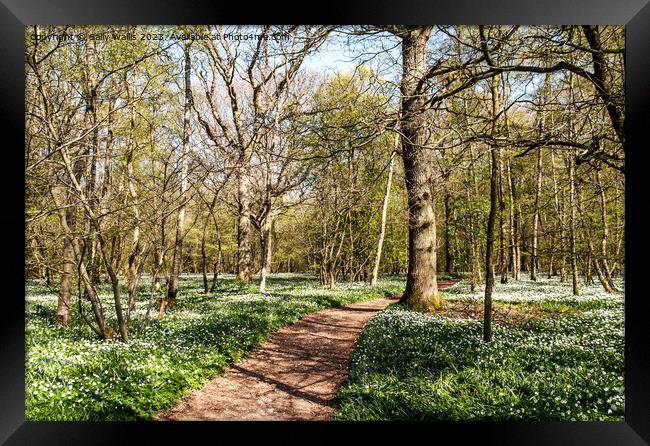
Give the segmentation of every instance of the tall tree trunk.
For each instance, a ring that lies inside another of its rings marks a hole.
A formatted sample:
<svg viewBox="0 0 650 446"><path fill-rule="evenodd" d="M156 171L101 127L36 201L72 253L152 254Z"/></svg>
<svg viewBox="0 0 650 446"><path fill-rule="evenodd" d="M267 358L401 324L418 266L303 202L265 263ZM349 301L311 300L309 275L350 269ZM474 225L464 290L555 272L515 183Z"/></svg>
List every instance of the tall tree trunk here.
<svg viewBox="0 0 650 446"><path fill-rule="evenodd" d="M271 268L272 244L272 235L273 215L269 214L264 219L260 228L261 236L261 252L260 279L259 292L264 292L266 289L266 281Z"/></svg>
<svg viewBox="0 0 650 446"><path fill-rule="evenodd" d="M469 183L467 189L468 211L470 217L468 223L469 224L470 240L471 245L470 250L471 260L470 291L474 293L477 283L482 280L481 274L480 255L480 251L478 247L477 235L475 232L475 227L473 201L476 194L477 185L474 167L475 158L474 153L473 146L470 142L469 148L471 161L467 172ZM465 110L467 115L467 109L465 103Z"/></svg>
<svg viewBox="0 0 650 446"><path fill-rule="evenodd" d="M205 295L210 291L208 286L207 269L206 237L207 229L210 219L206 218L202 228L201 247L201 266L203 282L204 290ZM215 223L216 227L216 220L214 216L214 208L216 204L218 194L215 193L211 202L208 208L209 213L212 217L212 219Z"/></svg>
<svg viewBox="0 0 650 446"><path fill-rule="evenodd" d="M402 54L403 72L401 84L401 116L402 152L408 200L409 218L409 262L406 289L400 301L413 308L426 308L440 305L437 287L436 270L436 230L433 200L432 170L434 165L432 151L426 147L426 118L425 114L427 87L424 79L427 69L427 43L432 31L432 26L409 28L402 37Z"/></svg>
<svg viewBox="0 0 650 446"><path fill-rule="evenodd" d="M222 259L221 236L217 227L217 259L214 265L214 270L212 282L209 292L211 293L214 292L217 283L218 275L221 269Z"/></svg>
<svg viewBox="0 0 650 446"><path fill-rule="evenodd" d="M94 183L94 178L91 178L91 160L94 154L97 131L92 129L96 123L96 93L94 67L95 63L94 42L87 41L84 55L86 68L85 73L85 81L83 88L85 105L84 116L84 128L89 132L82 144L82 156L74 161L73 174L79 183L85 175L87 193L92 193L91 187ZM71 283L74 264L74 254L71 238L65 237L63 255L63 272L61 276L61 285L57 308L56 322L62 325L67 325L69 318L69 309L71 301ZM75 206L70 203L63 217L65 218L70 231L70 237L74 236L77 218ZM94 267L94 237L93 230L91 227L90 232L91 251L91 265L90 278L95 280ZM67 192L69 202L73 199L73 193ZM85 169L81 163L85 161Z"/></svg>
<svg viewBox="0 0 650 446"><path fill-rule="evenodd" d="M486 231L486 247L485 274L486 282L484 300L484 309L483 340L489 343L492 339L492 295L495 281L493 263L494 229L498 204L498 196L499 154L497 146L493 146L490 151L491 155L490 198L490 208ZM498 111L500 107L499 96L499 76L494 76L491 81L492 113L491 136L494 138L497 134L497 127Z"/></svg>
<svg viewBox="0 0 650 446"><path fill-rule="evenodd" d="M588 249L587 272L586 276L591 279L591 267L593 266L597 276L605 292L610 293L614 291L610 283L606 278L605 274L596 255L592 239L592 234L590 229L591 221L587 216L584 207L582 195L582 192L577 185L577 205L584 236Z"/></svg>
<svg viewBox="0 0 650 446"><path fill-rule="evenodd" d="M538 230L540 217L539 210L541 194L542 178L542 155L541 148L537 148L537 169L536 188L533 219L532 232L532 240L530 264L530 279L534 281L537 280L538 246Z"/></svg>
<svg viewBox="0 0 650 446"><path fill-rule="evenodd" d="M189 147L190 121L190 114L192 97L191 94L190 73L191 69L190 50L191 43L184 44L184 66L185 88L185 99L183 119L183 123L182 148L180 156L181 171L180 174L180 198L181 204L178 212L175 241L172 264L168 286L167 295L167 299L162 301L159 315L159 319L163 317L165 305L170 301L174 302L176 298L178 290L178 282L182 267L182 254L184 231L185 207L186 194L188 181L187 178L187 159Z"/></svg>
<svg viewBox="0 0 650 446"><path fill-rule="evenodd" d="M165 251L166 235L165 226L166 218L163 216L160 221L160 240L159 244L156 248L155 257L156 266L153 279L154 285L154 292L161 292L161 281L160 283L162 269L164 264Z"/></svg>
<svg viewBox="0 0 650 446"><path fill-rule="evenodd" d="M92 206L90 199L86 196L85 191L77 179L77 175L72 165L66 148L62 148L60 152L63 162L65 168L68 173L68 177L88 217L91 230L96 234L99 244L104 265L110 278L112 287L115 309L121 338L124 342L128 342L128 322L124 317L121 300L121 294L119 284L116 272L113 268L108 248L108 244L100 230L99 219ZM80 274L82 274L86 287L89 299L98 301L91 278L86 274L86 269L83 264L82 253L80 249L75 246L76 239L72 238L73 246L75 250L75 255L78 260ZM65 219L62 219L62 225L65 226ZM105 333L104 337L110 336ZM69 235L70 231L66 230ZM93 308L95 311L95 304Z"/></svg>
<svg viewBox="0 0 650 446"><path fill-rule="evenodd" d="M61 277L60 287L57 306L55 322L60 325L67 326L70 320L71 290L75 262L74 257L74 251L70 237L63 237L63 269ZM75 224L75 220L74 216L75 212L73 207L69 206L65 211L63 218L67 219L67 224L70 228L74 228Z"/></svg>
<svg viewBox="0 0 650 446"><path fill-rule="evenodd" d="M609 286L612 291L617 291L610 273L610 267L608 261L608 249L607 249L609 237L609 229L606 197L604 188L602 183L599 169L595 169L595 175L596 183L599 192L601 209L601 220L603 231L601 243L601 259L603 267L602 272Z"/></svg>
<svg viewBox="0 0 650 446"><path fill-rule="evenodd" d="M208 294L209 288L207 274L207 266L206 243L206 237L207 219L203 226L202 232L201 243L201 268L203 284L203 290L204 294Z"/></svg>
<svg viewBox="0 0 650 446"><path fill-rule="evenodd" d="M555 209L557 217L554 224L555 231L559 236L559 241L560 271L559 269L561 283L566 282L566 276L565 233L564 202L564 191L560 192L558 186L557 175L555 167L555 151L551 148L551 171L553 183L553 189Z"/></svg>
<svg viewBox="0 0 650 446"><path fill-rule="evenodd" d="M573 150L568 160L569 182L569 242L571 263L572 279L572 287L573 295L579 296L580 292L578 278L578 269L576 249L575 206L576 206L575 187L575 153Z"/></svg>
<svg viewBox="0 0 650 446"><path fill-rule="evenodd" d="M504 182L503 165L501 154L501 150L499 147L498 166L498 189L499 211L499 264L501 272L501 283L503 284L507 283L508 277L508 263L506 231L505 214L506 210L505 203L505 196L503 182Z"/></svg>
<svg viewBox="0 0 650 446"><path fill-rule="evenodd" d="M59 219L63 233L73 254L72 263L77 265L79 279L83 286L84 292L91 304L95 320L96 326L92 324L83 311L82 295L79 295L79 308L81 316L87 324L100 338L104 339L112 335L112 331L106 323L102 307L94 286L83 262L83 251L74 235L74 227L69 223L75 223L68 220L67 210L64 210L60 203L54 190L50 187L50 193L54 203L58 210ZM80 170L81 162L76 162L74 171L81 175ZM69 318L69 307L72 301L67 301L68 316ZM68 159L64 156L64 163L68 164ZM70 290L70 283L68 283L68 290ZM64 148L62 154L66 153ZM66 195L70 195L69 190Z"/></svg>
<svg viewBox="0 0 650 446"><path fill-rule="evenodd" d="M96 168L98 153L97 100L97 90L98 88L95 71L96 59L96 53L95 42L92 40L86 40L85 63L85 98L84 127L91 132L86 139L85 158L86 165L84 174L86 182L86 195L92 210L96 209L98 202L95 190L96 182ZM101 261L98 249L96 236L91 225L88 229L90 244L90 251L89 274L94 284L99 282L99 273Z"/></svg>
<svg viewBox="0 0 650 446"><path fill-rule="evenodd" d="M237 177L238 185L238 231L237 238L238 242L237 257L237 279L241 281L249 281L251 278L251 257L252 259L250 234L251 230L251 217L249 191L249 187L248 183L250 175L250 167L249 162L250 154L248 149L241 148L240 166L237 167L238 173Z"/></svg>
<svg viewBox="0 0 650 446"><path fill-rule="evenodd" d="M516 194L515 182L511 170L512 158L509 156L506 162L506 168L509 187L509 205L510 227L511 258L512 278L518 281L519 277L519 229L517 214L515 214L517 197Z"/></svg>
<svg viewBox="0 0 650 446"><path fill-rule="evenodd" d="M475 236L474 232L473 211L471 188L468 187L466 192L467 196L468 204L468 209L470 217L468 222L470 235L470 291L474 292L477 284L478 278L478 274L479 268L477 267L478 259L477 261L478 256L476 246Z"/></svg>
<svg viewBox="0 0 650 446"><path fill-rule="evenodd" d="M517 279L519 279L522 269L523 264L524 266L523 258L527 249L526 244L525 232L525 228L522 209L520 200L517 204L517 214L515 222L517 229L518 233L516 250L517 256L516 266L517 268Z"/></svg>
<svg viewBox="0 0 650 446"><path fill-rule="evenodd" d="M371 278L371 286L374 287L377 285L377 281L381 258L386 226L387 211L389 202L391 188L393 173L394 160L399 142L399 135L396 135L395 140L395 149L391 152L388 170L388 174L385 193L382 206L380 229L374 265Z"/></svg>
<svg viewBox="0 0 650 446"><path fill-rule="evenodd" d="M445 216L445 271L450 272L454 272L455 270L453 250L453 241L451 237L450 224L450 220L452 217L452 209L451 205L452 199L448 186L446 184L445 187L444 204ZM449 180L446 174L445 183Z"/></svg>
<svg viewBox="0 0 650 446"><path fill-rule="evenodd" d="M584 262L584 282L585 286L592 285L593 283L592 271L593 261L593 257L592 252L588 250L587 255L587 257Z"/></svg>
<svg viewBox="0 0 650 446"><path fill-rule="evenodd" d="M548 234L547 239L549 253L548 270L548 279L551 279L555 273L554 254L555 256L555 233L557 229L557 221L554 221L554 229L552 233Z"/></svg>
<svg viewBox="0 0 650 446"><path fill-rule="evenodd" d="M138 201L138 197L133 178L133 169L135 145L134 139L135 123L135 105L132 105L130 119L129 146L126 158L126 166L127 186L131 200L131 206L133 214L133 233L131 253L128 258L128 269L127 282L128 300L127 323L130 319L131 315L135 308L137 297L137 288L140 276L139 268L140 266L140 258L143 253L143 246L140 240L140 214ZM125 80L127 91L132 87ZM127 92L129 101L131 98Z"/></svg>
<svg viewBox="0 0 650 446"><path fill-rule="evenodd" d="M560 221L561 230L560 228L560 237L561 264L560 275L560 282L564 284L567 280L566 261L566 250L567 252L566 239L566 196L565 191L563 188L561 192L560 211L561 216Z"/></svg>
<svg viewBox="0 0 650 446"><path fill-rule="evenodd" d="M575 214L576 202L576 180L575 176L576 164L576 150L571 150L568 157L569 185L569 245L571 261L572 281L572 289L573 295L580 296L580 291L578 277L578 263L576 249L576 231L575 222L576 218ZM569 102L574 103L574 86L573 73L569 73ZM568 134L569 138L573 138L575 133L572 113L568 115Z"/></svg>

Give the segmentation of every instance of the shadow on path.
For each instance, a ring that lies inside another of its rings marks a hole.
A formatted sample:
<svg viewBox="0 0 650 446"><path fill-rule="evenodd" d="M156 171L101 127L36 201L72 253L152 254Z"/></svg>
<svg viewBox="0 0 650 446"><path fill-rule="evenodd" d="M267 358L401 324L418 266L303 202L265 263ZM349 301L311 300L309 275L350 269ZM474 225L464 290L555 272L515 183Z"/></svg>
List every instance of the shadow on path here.
<svg viewBox="0 0 650 446"><path fill-rule="evenodd" d="M398 299L381 298L370 301L325 310L309 314L297 322L274 332L246 359L234 365L223 375L212 380L201 389L194 391L176 407L157 416L155 420L328 420L335 409L333 403L339 389L347 377L348 362L362 328L373 315Z"/></svg>

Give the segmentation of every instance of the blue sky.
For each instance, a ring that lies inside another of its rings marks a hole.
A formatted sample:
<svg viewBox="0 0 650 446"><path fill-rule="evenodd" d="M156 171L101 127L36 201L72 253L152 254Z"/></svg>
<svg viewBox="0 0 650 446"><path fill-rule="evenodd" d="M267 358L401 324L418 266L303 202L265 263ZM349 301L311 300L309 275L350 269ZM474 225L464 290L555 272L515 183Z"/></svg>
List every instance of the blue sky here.
<svg viewBox="0 0 650 446"><path fill-rule="evenodd" d="M317 53L309 55L302 64L306 68L328 73L337 72L348 72L354 69L361 59L366 59L370 57L369 53L374 53L383 51L380 42L391 47L394 39L382 39L376 38L371 41L366 42L365 48L361 38L353 38L350 42L344 34L336 32L329 36L327 40L322 46ZM379 65L386 66L388 61L393 62L400 57L399 47L393 48L390 52L382 54L368 63L376 70ZM390 63L391 67L390 72L382 70L382 76L385 77L396 75L401 66Z"/></svg>

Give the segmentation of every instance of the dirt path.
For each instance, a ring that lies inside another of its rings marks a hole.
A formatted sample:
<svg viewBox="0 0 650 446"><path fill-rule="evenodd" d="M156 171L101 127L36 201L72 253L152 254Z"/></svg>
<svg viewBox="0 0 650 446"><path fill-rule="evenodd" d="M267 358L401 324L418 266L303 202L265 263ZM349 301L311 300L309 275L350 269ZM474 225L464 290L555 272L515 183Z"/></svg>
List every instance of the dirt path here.
<svg viewBox="0 0 650 446"><path fill-rule="evenodd" d="M156 420L328 420L335 409L333 401L340 387L346 379L349 359L362 328L369 319L396 299L378 299L321 311L307 315L296 323L273 332L248 358L232 366L225 374L210 381L202 389L194 391L178 405L169 411L157 415ZM440 281L441 288L445 288L456 282Z"/></svg>

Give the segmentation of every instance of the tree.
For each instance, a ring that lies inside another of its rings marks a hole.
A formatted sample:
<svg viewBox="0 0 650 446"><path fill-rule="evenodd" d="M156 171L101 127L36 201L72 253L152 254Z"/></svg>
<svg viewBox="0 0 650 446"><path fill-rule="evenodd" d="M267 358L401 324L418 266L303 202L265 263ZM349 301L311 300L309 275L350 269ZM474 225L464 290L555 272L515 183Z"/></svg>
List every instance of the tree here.
<svg viewBox="0 0 650 446"><path fill-rule="evenodd" d="M396 135L395 140L395 149L391 151L386 184L386 190L382 206L380 230L377 246L377 250L371 279L371 286L377 286L377 279L381 258L385 234L387 212L392 182L394 160L398 149L399 135Z"/></svg>
<svg viewBox="0 0 650 446"><path fill-rule="evenodd" d="M180 194L179 198L180 204L178 211L174 249L173 253L172 268L169 279L167 291L167 299L161 304L159 317L162 317L166 303L174 302L178 292L178 281L182 266L182 254L184 233L185 205L188 181L187 158L188 157L190 133L190 113L192 105L191 82L191 62L190 53L191 41L185 43L183 47L184 65L184 80L185 100L184 104L181 151L179 155L180 173Z"/></svg>
<svg viewBox="0 0 650 446"><path fill-rule="evenodd" d="M402 66L400 124L402 155L408 199L409 217L409 262L406 289L400 301L413 308L428 308L441 305L437 290L436 267L436 229L433 202L434 193L432 183L433 154L427 147L425 118L426 104L426 85L423 81L428 71L427 58L427 43L433 28L425 25L424 27L407 27L398 31L402 42Z"/></svg>

